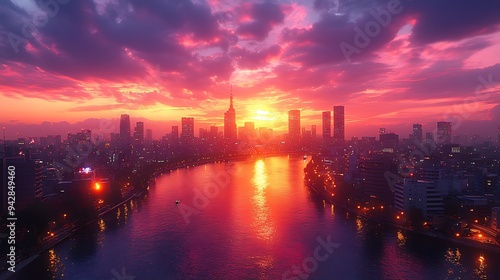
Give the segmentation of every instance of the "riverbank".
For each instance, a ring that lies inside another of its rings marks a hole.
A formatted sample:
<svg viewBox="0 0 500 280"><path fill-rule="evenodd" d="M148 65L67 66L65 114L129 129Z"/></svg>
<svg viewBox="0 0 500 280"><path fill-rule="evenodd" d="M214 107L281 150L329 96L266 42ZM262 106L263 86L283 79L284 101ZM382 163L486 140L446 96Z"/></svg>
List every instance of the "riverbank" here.
<svg viewBox="0 0 500 280"><path fill-rule="evenodd" d="M326 195L318 191L316 187L310 186L311 182L307 182L308 188L312 190L323 199L336 207L339 207L344 210L374 222L391 227L413 233L423 236L428 237L434 238L451 242L455 244L471 247L477 249L488 250L488 251L500 254L500 246L495 245L486 243L478 242L473 240L461 238L452 238L444 235L438 232L429 231L416 229L410 227L397 224L392 221L387 220L379 217L372 216L362 212L357 209L354 209L344 204L334 200L333 198Z"/></svg>
<svg viewBox="0 0 500 280"><path fill-rule="evenodd" d="M20 270L36 259L41 255L60 243L65 240L72 237L84 228L95 222L100 218L104 216L135 198L140 197L146 193L149 184L144 184L135 190L135 193L127 195L128 196L111 207L99 212L96 218L88 222L73 229L69 228L63 230L57 233L43 244L41 244L40 249L28 254L18 261L16 265L16 273ZM220 162L235 161L247 160L251 158L278 156L294 155L297 153L265 153L267 154L252 155L252 154L229 156L228 157L214 158L189 162L178 163L164 166L153 172L148 181L167 172L179 169ZM13 276L15 273L8 271L6 265L0 272L0 280L7 279ZM3 257L0 261L6 263L7 258Z"/></svg>

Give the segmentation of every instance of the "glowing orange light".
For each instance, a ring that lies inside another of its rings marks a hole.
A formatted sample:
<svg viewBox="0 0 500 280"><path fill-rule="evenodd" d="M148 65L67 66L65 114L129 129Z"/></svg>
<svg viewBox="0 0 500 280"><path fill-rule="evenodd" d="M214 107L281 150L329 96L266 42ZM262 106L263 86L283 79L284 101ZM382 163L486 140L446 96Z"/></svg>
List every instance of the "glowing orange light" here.
<svg viewBox="0 0 500 280"><path fill-rule="evenodd" d="M361 208L358 204L357 208L360 209Z"/></svg>
<svg viewBox="0 0 500 280"><path fill-rule="evenodd" d="M400 216L399 215L395 218L400 219Z"/></svg>
<svg viewBox="0 0 500 280"><path fill-rule="evenodd" d="M459 237L461 235L458 233L456 233L456 237Z"/></svg>
<svg viewBox="0 0 500 280"><path fill-rule="evenodd" d="M482 238L482 234L479 234L478 237L481 238Z"/></svg>
<svg viewBox="0 0 500 280"><path fill-rule="evenodd" d="M95 190L100 190L101 187L99 183L95 183Z"/></svg>

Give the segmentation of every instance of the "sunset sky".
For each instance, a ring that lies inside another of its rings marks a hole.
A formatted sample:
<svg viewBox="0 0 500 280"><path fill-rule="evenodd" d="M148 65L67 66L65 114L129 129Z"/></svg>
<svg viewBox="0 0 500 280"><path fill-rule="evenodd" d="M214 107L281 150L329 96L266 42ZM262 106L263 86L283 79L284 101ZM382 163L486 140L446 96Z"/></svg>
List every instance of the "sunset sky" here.
<svg viewBox="0 0 500 280"><path fill-rule="evenodd" d="M280 131L286 132L288 109L301 109L303 126L317 125L321 130L321 112L340 104L346 107L346 137L376 136L379 126L408 138L413 123L422 123L425 132L435 130L436 121L453 121L453 134L479 134L495 136L500 120L500 1L440 0L342 0L252 1L178 0L174 1L142 0L43 0L38 3L50 3L47 10L28 0L4 1L0 3L0 125L6 127L7 138L63 134L89 128L95 131L102 130L100 119L114 120L113 130L117 133L120 114L130 114L132 122L142 120L157 138L170 132L170 125L179 125L181 117L195 117L195 128L223 124L223 113L227 109L232 84L238 127L248 121Z"/></svg>

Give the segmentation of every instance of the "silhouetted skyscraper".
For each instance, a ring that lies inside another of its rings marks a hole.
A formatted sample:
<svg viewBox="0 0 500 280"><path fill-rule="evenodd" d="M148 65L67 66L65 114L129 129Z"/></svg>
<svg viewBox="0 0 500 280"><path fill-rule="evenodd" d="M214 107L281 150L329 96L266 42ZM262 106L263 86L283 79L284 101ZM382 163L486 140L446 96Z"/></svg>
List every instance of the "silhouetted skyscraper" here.
<svg viewBox="0 0 500 280"><path fill-rule="evenodd" d="M190 117L183 117L182 120L182 127L181 138L184 140L192 140L194 137L194 118Z"/></svg>
<svg viewBox="0 0 500 280"><path fill-rule="evenodd" d="M289 139L291 144L298 144L300 140L301 129L300 122L300 110L290 110L288 113L288 125Z"/></svg>
<svg viewBox="0 0 500 280"><path fill-rule="evenodd" d="M136 122L136 126L134 130L134 142L141 143L145 142L144 141L144 123L142 122Z"/></svg>
<svg viewBox="0 0 500 280"><path fill-rule="evenodd" d="M451 142L451 122L447 122L441 121L443 122L437 122L437 142L439 143L446 144L450 144Z"/></svg>
<svg viewBox="0 0 500 280"><path fill-rule="evenodd" d="M224 137L228 142L235 143L237 139L237 131L235 115L235 111L233 107L233 96L231 91L230 100L230 104L229 109L225 112L224 117Z"/></svg>
<svg viewBox="0 0 500 280"><path fill-rule="evenodd" d="M313 139L316 139L317 136L316 125L312 125L311 128L311 135Z"/></svg>
<svg viewBox="0 0 500 280"><path fill-rule="evenodd" d="M423 140L423 136L422 125L417 123L418 124L413 124L413 140L421 142Z"/></svg>
<svg viewBox="0 0 500 280"><path fill-rule="evenodd" d="M344 110L344 106L334 106L333 110L334 114L333 116L334 128L334 132L333 137L334 141L338 143L342 143L345 139L345 123Z"/></svg>
<svg viewBox="0 0 500 280"><path fill-rule="evenodd" d="M322 135L323 139L326 139L331 138L331 126L332 128L331 119L331 112L329 111L325 111L323 112L322 113Z"/></svg>
<svg viewBox="0 0 500 280"><path fill-rule="evenodd" d="M131 131L130 116L126 114L122 114L120 120L120 138L123 140L129 140L131 136Z"/></svg>

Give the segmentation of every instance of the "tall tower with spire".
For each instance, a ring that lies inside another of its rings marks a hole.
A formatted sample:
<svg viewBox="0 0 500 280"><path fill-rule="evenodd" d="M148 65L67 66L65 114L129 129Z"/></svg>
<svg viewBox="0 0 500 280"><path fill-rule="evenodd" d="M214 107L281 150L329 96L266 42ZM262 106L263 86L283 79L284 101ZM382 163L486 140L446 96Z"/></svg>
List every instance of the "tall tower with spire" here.
<svg viewBox="0 0 500 280"><path fill-rule="evenodd" d="M233 100L232 87L231 85L230 104L229 109L225 112L224 117L224 138L230 143L235 143L237 139L237 132L235 111L233 107Z"/></svg>

